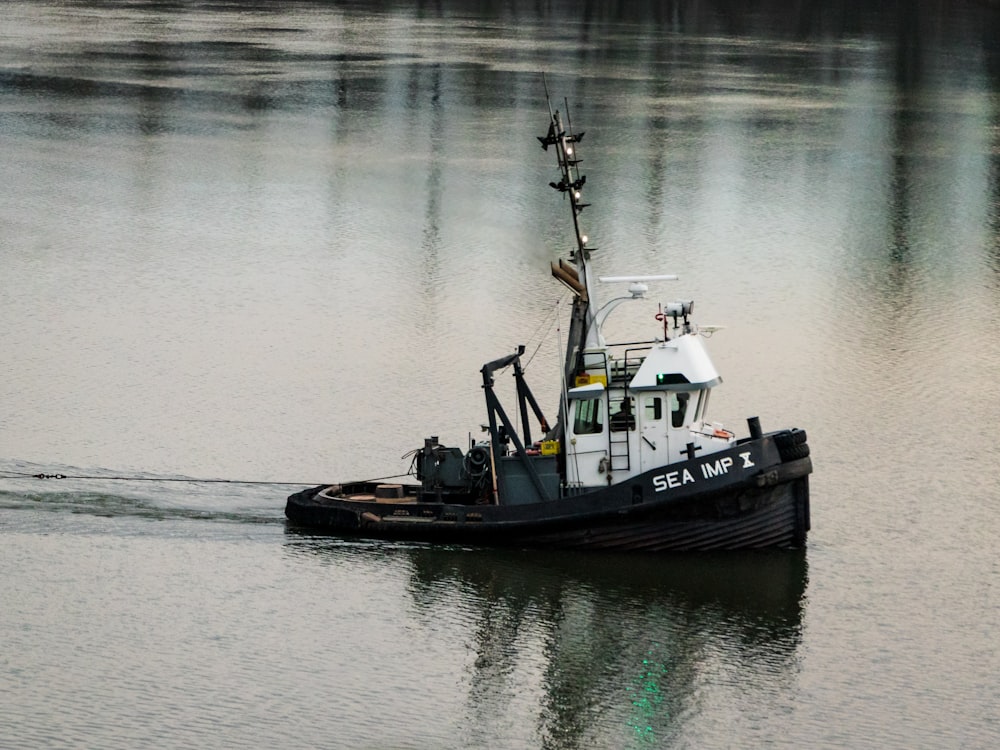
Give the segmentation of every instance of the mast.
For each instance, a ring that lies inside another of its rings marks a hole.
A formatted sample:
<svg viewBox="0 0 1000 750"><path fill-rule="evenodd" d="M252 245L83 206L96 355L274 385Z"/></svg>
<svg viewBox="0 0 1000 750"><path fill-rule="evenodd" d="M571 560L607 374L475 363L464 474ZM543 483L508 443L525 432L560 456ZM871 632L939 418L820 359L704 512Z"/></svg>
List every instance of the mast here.
<svg viewBox="0 0 1000 750"><path fill-rule="evenodd" d="M552 264L552 274L575 293L566 354L565 373L567 380L571 377L579 352L585 348L603 345L595 312L600 306L594 296L594 282L590 266L590 254L595 248L588 247L588 237L582 229L579 217L583 210L591 204L583 202L582 190L587 178L579 172L580 159L575 148L583 140L584 132L574 134L567 114L567 125L564 127L559 111L553 111L550 104L550 122L547 136L537 138L545 150L554 145L560 172L560 182L549 182L550 186L568 197L572 216L576 247L570 254L570 263L560 260Z"/></svg>

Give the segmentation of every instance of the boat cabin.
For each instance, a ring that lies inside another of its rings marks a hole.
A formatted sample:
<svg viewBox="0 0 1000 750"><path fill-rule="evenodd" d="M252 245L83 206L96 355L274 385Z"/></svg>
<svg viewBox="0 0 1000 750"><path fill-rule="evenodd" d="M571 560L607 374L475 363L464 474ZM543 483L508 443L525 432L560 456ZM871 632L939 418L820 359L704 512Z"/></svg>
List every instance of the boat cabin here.
<svg viewBox="0 0 1000 750"><path fill-rule="evenodd" d="M721 380L697 333L688 333L670 340L639 348L627 348L618 357L611 353L611 347L584 350L580 356L580 367L573 386L567 390L568 412L565 434L566 478L569 487L590 487L622 481L627 478L668 464L712 453L729 447L735 440L734 434L704 420L711 391Z"/></svg>

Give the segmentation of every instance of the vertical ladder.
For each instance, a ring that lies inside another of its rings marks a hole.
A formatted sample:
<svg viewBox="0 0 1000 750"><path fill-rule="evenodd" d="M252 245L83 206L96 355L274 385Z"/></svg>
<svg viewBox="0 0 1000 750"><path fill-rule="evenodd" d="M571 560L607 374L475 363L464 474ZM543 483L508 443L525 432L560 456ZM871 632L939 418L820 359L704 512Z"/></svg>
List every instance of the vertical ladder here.
<svg viewBox="0 0 1000 750"><path fill-rule="evenodd" d="M630 470L630 430L625 430L619 431L609 430L609 445L610 471L626 471Z"/></svg>
<svg viewBox="0 0 1000 750"><path fill-rule="evenodd" d="M612 430L609 417L609 454L611 471L629 471L631 467L631 437L638 431L638 404L632 406L631 421L624 430ZM624 388L624 399L628 400L631 396L628 385L643 362L648 346L626 349L624 361L616 368L613 363L609 370L609 384L620 385ZM637 356L635 352L644 352Z"/></svg>

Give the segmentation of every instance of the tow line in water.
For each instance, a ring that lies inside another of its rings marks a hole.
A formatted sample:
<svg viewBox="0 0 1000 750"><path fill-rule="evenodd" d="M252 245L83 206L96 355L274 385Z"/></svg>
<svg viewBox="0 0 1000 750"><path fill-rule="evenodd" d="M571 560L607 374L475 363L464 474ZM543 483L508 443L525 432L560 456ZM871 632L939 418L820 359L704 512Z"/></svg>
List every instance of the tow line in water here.
<svg viewBox="0 0 1000 750"><path fill-rule="evenodd" d="M18 478L55 479L122 481L133 481L199 483L261 485L320 486L323 482L292 482L226 479L210 479L175 477L112 476L92 475L80 475L57 473L34 473L0 470L0 478L14 479ZM366 481L372 482L405 477L407 474L374 478Z"/></svg>

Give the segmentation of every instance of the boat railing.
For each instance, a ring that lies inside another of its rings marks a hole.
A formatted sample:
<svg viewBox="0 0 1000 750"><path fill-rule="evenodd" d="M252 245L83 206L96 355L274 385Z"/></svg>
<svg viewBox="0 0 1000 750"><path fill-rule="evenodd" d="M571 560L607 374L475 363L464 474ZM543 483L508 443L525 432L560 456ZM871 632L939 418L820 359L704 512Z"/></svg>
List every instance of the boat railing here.
<svg viewBox="0 0 1000 750"><path fill-rule="evenodd" d="M625 360L611 359L609 363L609 385L619 385L627 388L628 384L638 371L645 357L629 359L627 355Z"/></svg>

